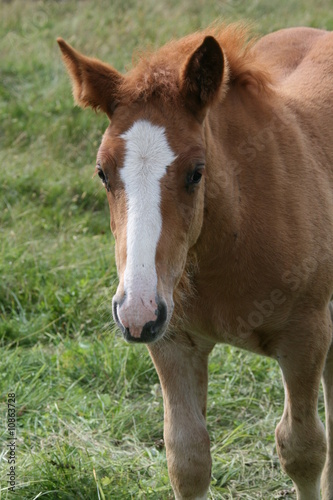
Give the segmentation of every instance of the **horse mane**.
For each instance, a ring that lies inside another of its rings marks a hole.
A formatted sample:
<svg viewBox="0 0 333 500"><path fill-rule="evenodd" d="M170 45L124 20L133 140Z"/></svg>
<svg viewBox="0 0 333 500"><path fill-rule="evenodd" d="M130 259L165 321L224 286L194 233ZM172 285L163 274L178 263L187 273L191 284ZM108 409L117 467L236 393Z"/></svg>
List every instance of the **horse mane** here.
<svg viewBox="0 0 333 500"><path fill-rule="evenodd" d="M146 101L153 97L157 97L167 102L177 100L180 93L182 70L188 58L201 43L206 36L214 36L221 46L227 62L227 83L244 87L250 85L260 91L270 91L272 82L272 77L267 67L258 61L252 47L258 38L253 35L251 28L246 23L220 24L215 23L207 28L184 37L178 40L172 40L156 51L147 51L136 54L133 58L133 68L127 73L122 85L121 94L126 102Z"/></svg>

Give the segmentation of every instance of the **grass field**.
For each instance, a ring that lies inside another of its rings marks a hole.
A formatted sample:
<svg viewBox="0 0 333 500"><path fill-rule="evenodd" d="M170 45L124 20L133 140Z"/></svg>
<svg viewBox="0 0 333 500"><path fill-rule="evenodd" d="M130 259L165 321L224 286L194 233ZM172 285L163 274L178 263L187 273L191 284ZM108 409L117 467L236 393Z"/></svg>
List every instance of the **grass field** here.
<svg viewBox="0 0 333 500"><path fill-rule="evenodd" d="M173 37L182 35L206 25L218 17L234 20L245 18L255 21L259 34L296 24L333 29L333 11L331 0L281 0L273 4L270 0L168 0L149 0L143 3L135 0L69 1L0 1L0 337L1 481L0 498L36 499L143 499L162 500L172 498L163 445L163 407L157 376L144 346L127 346L111 321L111 300L117 281L106 196L98 180L92 178L96 150L107 123L106 117L73 107L70 87L55 40L60 35L85 53L104 59L122 71L130 65L132 50L150 45L156 47ZM282 413L283 395L279 371L274 362L221 345L211 355L208 409L208 426L212 441L213 467L210 495L212 499L256 499L293 498L292 484L279 468L274 441L274 428ZM7 393L16 394L16 494L8 491L8 458Z"/></svg>

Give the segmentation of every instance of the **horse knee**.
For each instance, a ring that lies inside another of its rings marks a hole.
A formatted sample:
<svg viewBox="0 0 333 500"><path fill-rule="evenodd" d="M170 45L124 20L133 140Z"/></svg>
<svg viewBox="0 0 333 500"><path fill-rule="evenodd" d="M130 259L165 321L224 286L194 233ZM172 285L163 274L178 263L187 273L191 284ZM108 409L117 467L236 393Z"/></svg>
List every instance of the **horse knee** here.
<svg viewBox="0 0 333 500"><path fill-rule="evenodd" d="M210 440L206 428L202 425L195 428L190 426L177 432L165 432L165 439L168 467L170 479L177 500L193 500L205 498L209 487L211 472Z"/></svg>
<svg viewBox="0 0 333 500"><path fill-rule="evenodd" d="M284 470L294 482L298 485L314 483L318 483L325 463L326 453L326 441L325 432L322 424L318 418L313 422L304 424L300 421L293 421L292 425L284 419L278 424L275 434L278 454L281 465Z"/></svg>

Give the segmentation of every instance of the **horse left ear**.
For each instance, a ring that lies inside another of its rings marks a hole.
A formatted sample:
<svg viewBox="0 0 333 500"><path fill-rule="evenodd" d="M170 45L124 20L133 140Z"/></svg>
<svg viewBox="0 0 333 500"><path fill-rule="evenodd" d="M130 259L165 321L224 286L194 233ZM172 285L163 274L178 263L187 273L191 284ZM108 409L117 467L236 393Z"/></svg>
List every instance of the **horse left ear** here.
<svg viewBox="0 0 333 500"><path fill-rule="evenodd" d="M224 66L224 59L222 50L217 40L212 36L206 36L203 42L188 59L185 65L183 72L181 86L181 91L184 97L187 106L197 117L201 121L203 120L207 107L214 101L218 94L222 81Z"/></svg>

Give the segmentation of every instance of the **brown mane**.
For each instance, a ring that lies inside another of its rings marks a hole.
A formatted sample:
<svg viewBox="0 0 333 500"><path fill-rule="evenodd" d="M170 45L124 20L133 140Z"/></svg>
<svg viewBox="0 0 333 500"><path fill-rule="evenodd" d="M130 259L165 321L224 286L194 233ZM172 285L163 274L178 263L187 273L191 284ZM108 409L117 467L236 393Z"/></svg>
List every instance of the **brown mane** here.
<svg viewBox="0 0 333 500"><path fill-rule="evenodd" d="M179 98L179 92L181 83L182 69L191 53L203 40L207 36L214 36L222 48L227 62L228 74L227 79L231 85L239 84L243 86L252 85L258 90L270 91L272 81L272 77L268 69L258 61L252 49L256 39L247 25L243 23L235 23L228 25L219 23L180 39L171 41L156 51L148 51L139 53L133 60L133 68L127 73L121 88L121 93L126 103L142 101L146 101L152 97L158 97L169 102Z"/></svg>

